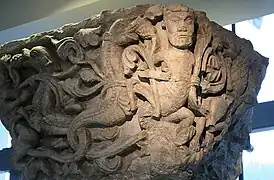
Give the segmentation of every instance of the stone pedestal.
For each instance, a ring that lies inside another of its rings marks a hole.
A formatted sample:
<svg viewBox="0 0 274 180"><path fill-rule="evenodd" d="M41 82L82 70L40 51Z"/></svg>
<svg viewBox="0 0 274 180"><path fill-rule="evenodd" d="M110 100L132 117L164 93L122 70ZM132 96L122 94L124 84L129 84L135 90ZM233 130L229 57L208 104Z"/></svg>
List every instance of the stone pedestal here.
<svg viewBox="0 0 274 180"><path fill-rule="evenodd" d="M13 157L12 161L15 169L23 179L90 179L94 180L101 179L134 179L138 180L153 179L187 179L234 180L241 172L241 158L243 150L250 148L248 137L251 130L252 108L257 102L256 98L268 64L268 59L253 50L252 44L209 20L204 12L199 12L180 4L178 5L142 5L130 8L104 12L75 24L70 24L58 29L33 35L28 38L7 43L0 47L0 84L0 110L1 120L12 136Z"/></svg>

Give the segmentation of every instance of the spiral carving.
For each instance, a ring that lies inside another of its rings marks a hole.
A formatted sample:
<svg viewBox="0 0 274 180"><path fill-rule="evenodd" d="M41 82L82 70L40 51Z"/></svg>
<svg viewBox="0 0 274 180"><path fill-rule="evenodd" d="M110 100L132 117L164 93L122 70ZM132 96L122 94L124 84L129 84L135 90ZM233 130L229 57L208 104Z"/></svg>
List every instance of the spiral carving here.
<svg viewBox="0 0 274 180"><path fill-rule="evenodd" d="M60 45L57 49L57 53L61 59L66 60L68 60L74 64L84 64L85 62L84 63L85 58L85 54L83 49L75 40L71 39L67 39L62 43Z"/></svg>

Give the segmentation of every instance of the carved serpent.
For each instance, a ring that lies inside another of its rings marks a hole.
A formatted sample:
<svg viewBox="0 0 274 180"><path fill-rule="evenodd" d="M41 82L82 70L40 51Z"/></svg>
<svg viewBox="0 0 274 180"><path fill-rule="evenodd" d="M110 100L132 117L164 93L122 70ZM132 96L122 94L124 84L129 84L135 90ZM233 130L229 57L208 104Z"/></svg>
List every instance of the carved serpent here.
<svg viewBox="0 0 274 180"><path fill-rule="evenodd" d="M107 85L102 89L101 93L103 96L107 96L107 94L112 93L117 94L113 102L111 99L105 99L103 105L101 105L105 108L99 110L95 108L86 110L81 113L71 122L71 118L66 118L64 115L53 113L45 115L42 121L44 130L51 134L55 132L55 131L62 134L66 133L68 138L68 142L75 151L75 153L71 154L67 154L61 155L58 153L49 149L41 148L34 150L29 150L28 155L39 157L48 157L57 161L64 163L76 161L82 158L89 144L90 139L88 139L88 135L92 135L91 139L98 139L103 140L110 139L116 136L118 133L113 133L112 137L100 137L99 133L102 135L105 133L102 131L108 128L93 128L89 131L86 130L86 127L94 124L99 124L107 127L122 124L126 121L129 109L129 101L124 96L126 89L122 82L113 82L111 83L106 83ZM26 81L20 85L20 88L26 87L28 85L40 80L45 83L49 90L53 92L55 98L60 97L60 93L55 85L54 80L50 81L50 77L41 75L37 75L30 78ZM120 142L114 147L112 147L114 154L118 153L126 147L131 146L133 142L139 141L140 137L132 137L131 140L126 143ZM97 157L98 164L104 165L104 169L108 171L113 171L107 168L106 157ZM121 160L115 157L114 161L117 161L117 166ZM113 91L106 91L110 89ZM114 93L118 91L121 93Z"/></svg>
<svg viewBox="0 0 274 180"><path fill-rule="evenodd" d="M101 98L99 101L101 109L94 106L82 112L73 119L65 116L54 113L52 114L45 114L43 121L44 130L49 131L53 128L60 132L64 133L66 131L68 141L71 147L76 152L70 153L60 154L49 149L40 148L40 149L29 151L29 155L37 157L47 157L63 163L66 163L79 160L85 155L86 149L91 141L95 139L104 140L112 139L118 135L118 130L109 137L101 137L95 133L98 133L104 136L104 129L116 129L111 127L125 123L128 117L132 117L133 114L130 107L130 103L128 99L125 82L118 81L114 79L123 79L123 73L121 76L117 69L110 68L114 65L113 55L120 51L123 49L112 42L107 40L102 43L102 51L105 56L101 56L102 59L105 59L107 80L102 76L98 84L90 88L79 89L80 78L72 82L73 86L69 83L64 85L61 84L61 89L70 95L77 97L86 97L96 92L100 93L99 98ZM117 155L126 149L147 136L147 135L143 133L112 143L106 150L110 150L111 158L105 153L108 151L98 152L93 156L93 149L91 149L88 159L94 159L99 167L106 171L110 172L117 171L122 162L121 157ZM74 40L68 40L63 42L58 48L57 52L60 57L65 60L67 59L72 62L73 66L65 72L54 74L55 77L63 80L72 75L82 68L79 66L86 63L91 65L85 57L83 50ZM60 106L60 98L62 99L58 91L60 87L58 83L54 85L50 80L44 83L46 83L54 94L57 106ZM99 128L93 127L89 129L89 127L93 125L100 125L106 128ZM76 52L75 56L69 53L70 49ZM23 87L27 84L34 83L30 80L24 83ZM98 105L96 100L89 103ZM67 85L71 86L65 89L63 89ZM120 57L115 57L118 62ZM37 80L45 81L43 78ZM95 71L95 69L92 65L92 69ZM97 75L101 73L96 72Z"/></svg>
<svg viewBox="0 0 274 180"><path fill-rule="evenodd" d="M123 100L124 96L123 97L118 93L115 98L115 101L113 102L109 99L102 100L103 102L101 106L104 108L99 109L95 107L94 109L88 109L79 114L70 124L67 134L68 141L72 148L75 150L77 149L78 143L77 137L74 135L76 130L81 127L85 127L93 125L102 125L108 127L114 126L116 125L123 124L126 120L126 115L125 111L127 111L126 106L127 106L127 102L124 103L122 100ZM104 94L104 92L101 93ZM117 86L119 85L118 83Z"/></svg>

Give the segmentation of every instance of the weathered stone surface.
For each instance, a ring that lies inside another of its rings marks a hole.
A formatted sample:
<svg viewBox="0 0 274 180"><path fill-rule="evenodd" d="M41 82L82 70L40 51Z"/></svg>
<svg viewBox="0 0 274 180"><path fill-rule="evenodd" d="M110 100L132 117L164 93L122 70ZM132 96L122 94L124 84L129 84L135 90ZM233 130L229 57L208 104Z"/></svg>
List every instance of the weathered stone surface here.
<svg viewBox="0 0 274 180"><path fill-rule="evenodd" d="M180 5L144 5L113 11L107 11L76 24L67 25L59 29L34 35L28 38L7 43L0 47L1 88L0 109L1 120L12 136L13 160L14 167L20 174L23 179L79 179L191 179L236 179L241 170L241 152L250 146L248 139L251 128L252 108L257 102L256 98L268 64L268 59L255 52L250 42L238 37L207 18L206 14L179 4Z"/></svg>

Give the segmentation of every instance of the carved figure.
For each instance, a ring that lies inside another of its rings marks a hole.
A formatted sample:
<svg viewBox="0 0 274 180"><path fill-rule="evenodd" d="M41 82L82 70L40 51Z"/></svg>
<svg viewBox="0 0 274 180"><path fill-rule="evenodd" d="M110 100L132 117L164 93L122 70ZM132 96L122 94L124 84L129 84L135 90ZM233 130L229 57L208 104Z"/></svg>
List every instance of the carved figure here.
<svg viewBox="0 0 274 180"><path fill-rule="evenodd" d="M141 112L146 116L159 118L163 121L171 122L180 124L177 131L179 135L182 129L191 126L194 122L194 114L206 116L207 110L198 107L198 100L197 91L200 86L200 80L201 58L195 56L191 49L194 43L195 37L195 15L193 10L182 5L178 6L168 5L159 8L157 12L162 11L163 20L156 23L155 28L151 21L155 19L147 17L141 18L137 18L133 23L134 28L136 28L136 32L140 37L144 39L144 44L134 45L127 47L123 54L123 62L125 62L126 75L132 75L132 69L136 69L136 75L140 82L135 84L132 88L135 89L137 94L142 94L151 104L147 103L143 106L152 106L143 108L145 112ZM197 134L195 141L192 145L199 151L199 140L200 136L203 131L203 123L201 120L196 122ZM187 100L194 113L190 109L186 107ZM141 65L145 63L147 67L145 70ZM142 79L149 79L149 83L145 80L142 83ZM136 53L136 57L132 57L132 53ZM145 121L142 116L140 121ZM142 58L145 62L139 62ZM154 112L147 112L148 109ZM135 62L136 66L132 66ZM195 48L201 48L200 46Z"/></svg>

